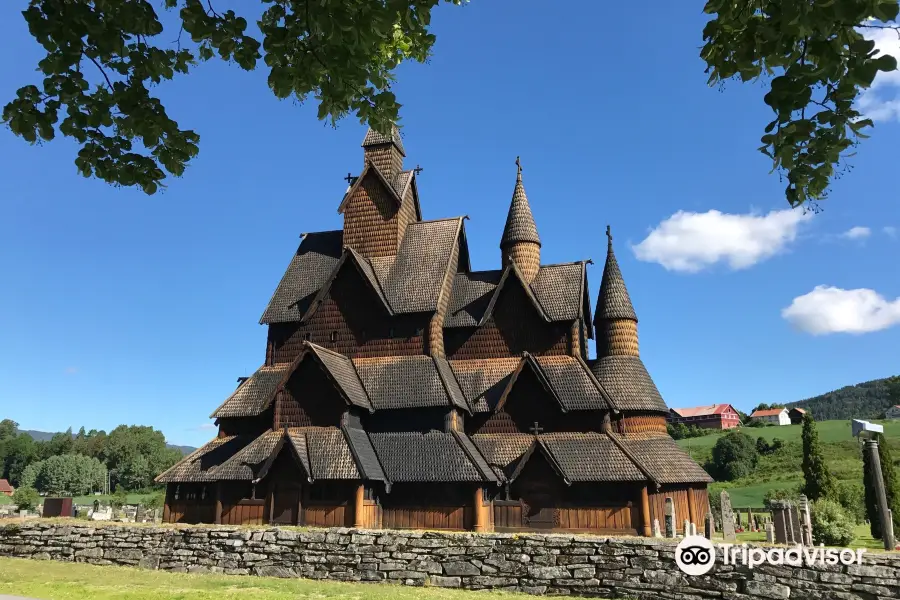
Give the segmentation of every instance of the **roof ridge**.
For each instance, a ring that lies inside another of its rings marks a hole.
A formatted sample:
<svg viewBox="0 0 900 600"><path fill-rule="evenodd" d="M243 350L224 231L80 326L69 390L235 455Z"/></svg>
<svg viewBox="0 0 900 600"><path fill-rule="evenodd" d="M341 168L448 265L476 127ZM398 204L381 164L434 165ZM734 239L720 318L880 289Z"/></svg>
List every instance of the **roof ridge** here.
<svg viewBox="0 0 900 600"><path fill-rule="evenodd" d="M423 224L427 224L445 221L462 220L468 219L468 215L460 215L462 216L439 218L437 219L423 220L411 222L409 225Z"/></svg>
<svg viewBox="0 0 900 600"><path fill-rule="evenodd" d="M617 438L617 434L611 432L602 434L608 436L617 448L619 448L632 463L651 481L659 487L661 485L659 480L654 476L646 466L642 464L630 449L627 449L622 441Z"/></svg>

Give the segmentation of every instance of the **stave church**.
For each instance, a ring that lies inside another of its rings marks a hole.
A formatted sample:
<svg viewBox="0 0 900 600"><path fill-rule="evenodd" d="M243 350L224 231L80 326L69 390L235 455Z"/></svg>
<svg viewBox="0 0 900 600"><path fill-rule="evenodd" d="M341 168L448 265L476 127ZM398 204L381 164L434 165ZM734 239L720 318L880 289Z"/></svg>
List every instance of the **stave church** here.
<svg viewBox="0 0 900 600"><path fill-rule="evenodd" d="M218 436L157 477L167 487L163 520L173 523L262 524L489 531L561 531L650 536L654 520L664 521L666 498L671 498L679 519L699 523L708 509L707 484L713 480L666 434L667 407L640 357L637 318L614 253L611 233L607 227L607 253L597 303L592 316L586 261L541 265L542 242L527 198L519 160L505 227L499 239L500 269L484 271L471 270L464 217L423 220L415 169L404 169L405 149L396 127L389 136L369 129L362 144L363 164L338 203L342 229L305 234L259 321L268 328L264 362L212 413ZM597 358L588 357L588 339L596 340Z"/></svg>

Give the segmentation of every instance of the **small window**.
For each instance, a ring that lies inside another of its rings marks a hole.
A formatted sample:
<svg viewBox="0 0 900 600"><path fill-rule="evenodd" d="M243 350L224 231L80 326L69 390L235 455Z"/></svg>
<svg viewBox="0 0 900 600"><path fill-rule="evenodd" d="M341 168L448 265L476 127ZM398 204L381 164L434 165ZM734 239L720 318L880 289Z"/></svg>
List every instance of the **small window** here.
<svg viewBox="0 0 900 600"><path fill-rule="evenodd" d="M337 342L338 336L338 335L337 331L332 331L330 335L330 341L333 343Z"/></svg>

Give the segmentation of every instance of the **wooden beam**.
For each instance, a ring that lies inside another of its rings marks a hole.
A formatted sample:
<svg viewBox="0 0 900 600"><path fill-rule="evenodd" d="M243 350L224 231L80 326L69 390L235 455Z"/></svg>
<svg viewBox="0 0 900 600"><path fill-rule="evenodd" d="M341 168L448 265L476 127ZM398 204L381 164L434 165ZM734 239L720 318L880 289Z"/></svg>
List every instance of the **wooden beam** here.
<svg viewBox="0 0 900 600"><path fill-rule="evenodd" d="M221 485L218 481L214 483L215 514L214 523L218 525L221 524L222 511L221 490Z"/></svg>
<svg viewBox="0 0 900 600"><path fill-rule="evenodd" d="M484 515L483 489L480 485L475 487L474 500L474 531L479 532L484 532L486 529Z"/></svg>
<svg viewBox="0 0 900 600"><path fill-rule="evenodd" d="M696 511L694 497L694 492L693 488L689 486L687 489L688 503L689 519L691 523L697 525L696 515ZM687 535L687 532L684 534Z"/></svg>
<svg viewBox="0 0 900 600"><path fill-rule="evenodd" d="M648 485L646 483L641 489L641 504L643 527L643 535L646 537L652 537L652 532L650 516Z"/></svg>
<svg viewBox="0 0 900 600"><path fill-rule="evenodd" d="M365 485L361 482L360 485L356 488L354 512L354 527L360 528L365 527L364 516L364 499Z"/></svg>

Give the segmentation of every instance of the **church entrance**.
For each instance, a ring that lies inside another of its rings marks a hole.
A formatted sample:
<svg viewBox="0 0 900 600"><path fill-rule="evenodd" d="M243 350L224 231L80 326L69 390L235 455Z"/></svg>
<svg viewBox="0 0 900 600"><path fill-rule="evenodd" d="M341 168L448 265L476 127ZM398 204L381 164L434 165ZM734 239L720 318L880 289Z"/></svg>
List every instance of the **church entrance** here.
<svg viewBox="0 0 900 600"><path fill-rule="evenodd" d="M298 483L288 482L280 482L276 481L273 486L272 513L270 520L272 524L283 525L295 525L299 524L299 517L301 493L301 487Z"/></svg>

